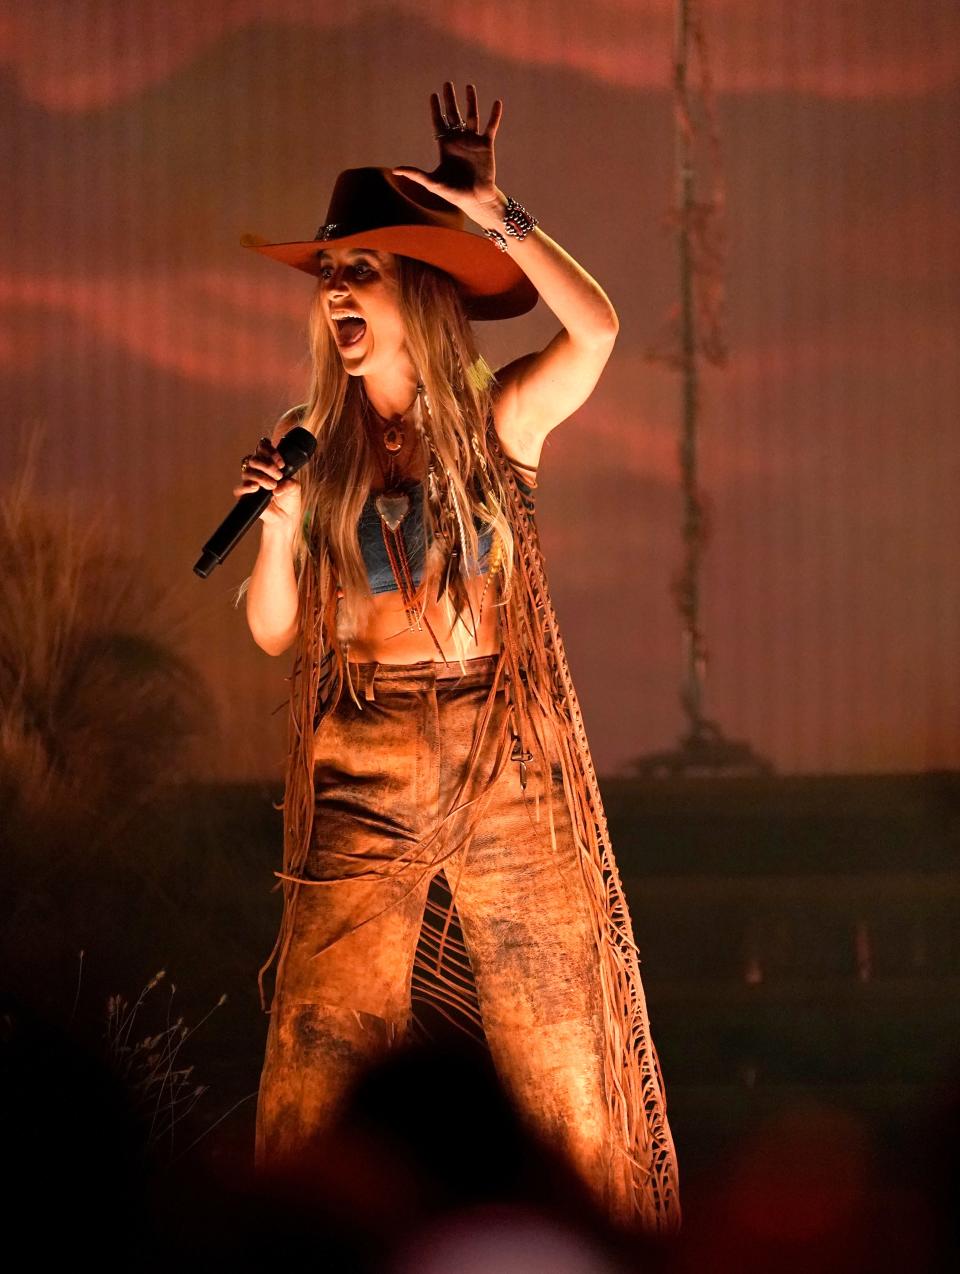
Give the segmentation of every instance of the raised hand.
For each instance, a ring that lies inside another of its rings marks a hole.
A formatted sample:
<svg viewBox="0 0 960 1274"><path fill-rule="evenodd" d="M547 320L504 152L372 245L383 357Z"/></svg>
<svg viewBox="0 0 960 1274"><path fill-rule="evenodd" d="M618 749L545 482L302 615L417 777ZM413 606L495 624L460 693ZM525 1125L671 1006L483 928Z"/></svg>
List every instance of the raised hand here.
<svg viewBox="0 0 960 1274"><path fill-rule="evenodd" d="M503 102L499 98L494 101L486 128L480 133L478 99L475 85L467 84L467 116L465 121L461 118L453 83L448 81L444 83L445 115L441 109L439 96L434 92L430 97L431 114L440 153L439 165L430 174L415 167L403 166L392 169L393 174L408 177L469 214L480 205L492 202L496 197L494 141L503 112Z"/></svg>

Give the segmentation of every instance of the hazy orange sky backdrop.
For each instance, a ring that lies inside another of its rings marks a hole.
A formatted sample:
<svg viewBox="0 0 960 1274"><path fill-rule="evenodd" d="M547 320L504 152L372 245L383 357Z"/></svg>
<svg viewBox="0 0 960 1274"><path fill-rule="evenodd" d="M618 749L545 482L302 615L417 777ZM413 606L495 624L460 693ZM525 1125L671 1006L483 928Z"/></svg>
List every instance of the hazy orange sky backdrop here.
<svg viewBox="0 0 960 1274"><path fill-rule="evenodd" d="M591 400L547 440L540 473L539 522L553 592L599 771L611 772L634 755L673 746L682 727L680 624L668 589L681 557L677 446L681 403L676 375L645 358L677 296L676 244L661 222L673 199L672 0L488 0L483 4L356 0L350 6L289 0L34 0L0 3L0 121L6 231L0 239L0 386L8 437L24 426L48 431L43 490L112 510L148 571L180 590L193 618L188 649L212 683L220 711L205 777L280 777L288 660L260 652L231 596L254 562L256 529L206 582L191 573L201 545L229 508L240 458L306 388L305 312L313 280L242 249L244 230L283 240L313 237L339 170L364 164L436 164L428 98L447 79L477 83L484 122L495 95L504 99L496 177L605 288L621 319L619 343ZM713 527L703 575L703 621L710 654L705 711L732 737L744 739L783 772L864 772L956 767L960 761L960 303L960 6L953 0L710 0L704 3L728 193L727 368L704 370L700 464ZM543 303L523 318L475 328L493 366L546 344L559 325Z"/></svg>

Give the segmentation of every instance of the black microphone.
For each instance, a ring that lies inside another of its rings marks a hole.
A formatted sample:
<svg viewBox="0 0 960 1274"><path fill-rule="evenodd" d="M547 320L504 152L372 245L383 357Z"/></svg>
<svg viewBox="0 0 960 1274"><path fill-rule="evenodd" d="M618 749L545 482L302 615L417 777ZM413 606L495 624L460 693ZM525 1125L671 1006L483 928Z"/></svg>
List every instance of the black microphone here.
<svg viewBox="0 0 960 1274"><path fill-rule="evenodd" d="M201 556L193 568L194 572L202 578L208 577L214 567L222 562L240 539L255 522L273 497L273 489L259 487L257 491L245 493L239 497L234 507L203 547ZM291 477L309 461L317 445L317 439L311 432L300 426L295 426L284 434L276 447L285 462L283 478Z"/></svg>

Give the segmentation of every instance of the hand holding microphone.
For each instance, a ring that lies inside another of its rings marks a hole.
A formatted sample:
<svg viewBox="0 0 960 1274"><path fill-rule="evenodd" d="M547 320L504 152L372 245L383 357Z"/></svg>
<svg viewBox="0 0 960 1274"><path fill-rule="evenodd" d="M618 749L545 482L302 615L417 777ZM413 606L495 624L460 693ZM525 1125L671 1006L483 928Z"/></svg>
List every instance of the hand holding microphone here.
<svg viewBox="0 0 960 1274"><path fill-rule="evenodd" d="M256 452L246 456L241 464L241 480L231 493L236 497L263 488L272 491L273 497L260 514L260 519L265 525L283 530L292 535L298 524L301 513L301 488L299 480L286 474L286 466L281 453L272 443L269 437L264 436L260 439Z"/></svg>
<svg viewBox="0 0 960 1274"><path fill-rule="evenodd" d="M241 465L242 480L233 490L238 502L204 546L200 558L193 568L195 573L205 579L224 559L247 530L260 518L268 525L281 527L292 535L300 519L301 501L300 484L293 477L310 459L318 443L315 436L298 424L284 434L276 448L267 437L261 438L256 452L245 457Z"/></svg>

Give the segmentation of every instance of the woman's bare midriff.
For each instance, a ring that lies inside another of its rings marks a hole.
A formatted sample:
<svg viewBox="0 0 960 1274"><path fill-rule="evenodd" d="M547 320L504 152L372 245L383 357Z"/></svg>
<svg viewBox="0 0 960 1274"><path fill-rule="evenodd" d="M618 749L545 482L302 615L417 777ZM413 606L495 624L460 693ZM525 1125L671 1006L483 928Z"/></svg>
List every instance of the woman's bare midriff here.
<svg viewBox="0 0 960 1274"><path fill-rule="evenodd" d="M352 662L380 662L386 664L406 664L432 659L439 664L443 662L423 621L421 631L410 631L399 591L395 590L374 595L374 616L365 634L351 641L349 654ZM469 612L465 612L466 626L460 620L454 635L446 636L451 621L444 603L431 600L424 613L450 662L459 658L454 636L466 642L461 656L465 659L497 653L501 647L496 601L499 597L495 576L487 587L477 631L477 641L473 637ZM469 579L468 590L475 617L478 613L488 576L482 575Z"/></svg>

